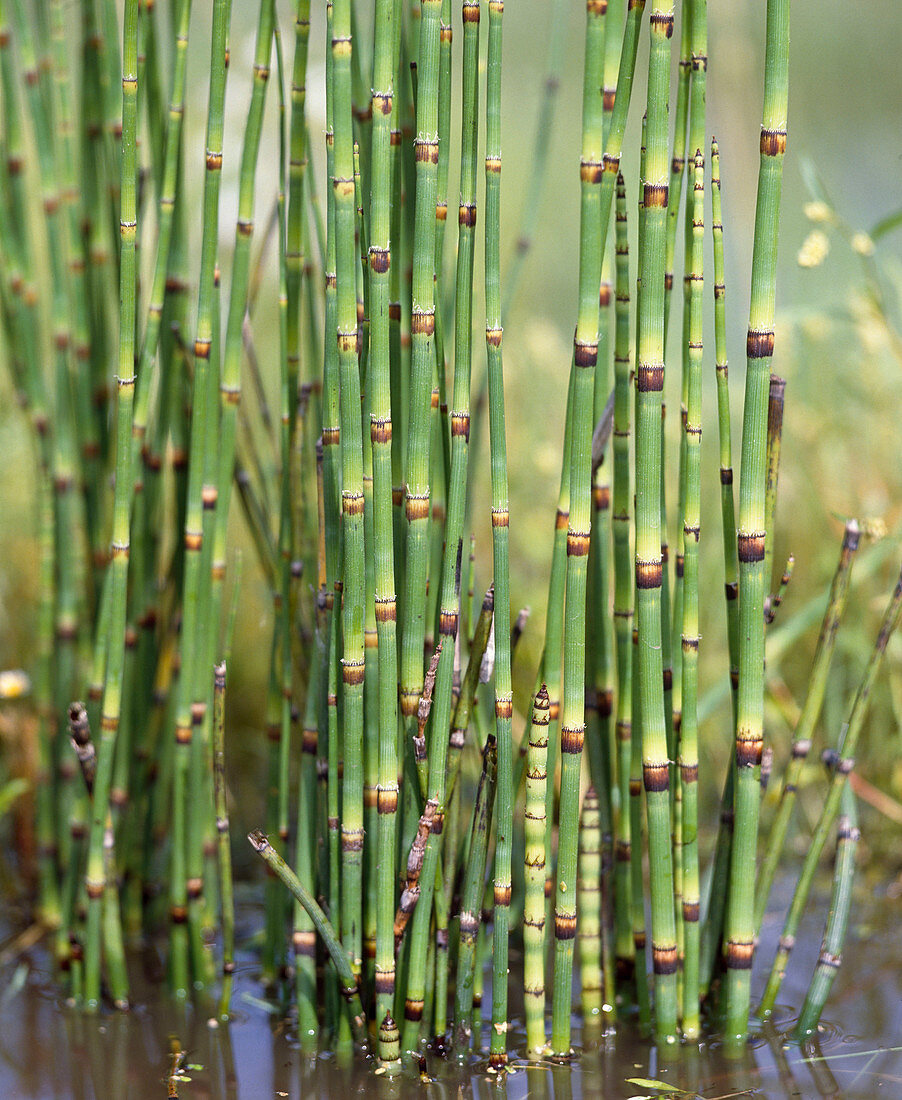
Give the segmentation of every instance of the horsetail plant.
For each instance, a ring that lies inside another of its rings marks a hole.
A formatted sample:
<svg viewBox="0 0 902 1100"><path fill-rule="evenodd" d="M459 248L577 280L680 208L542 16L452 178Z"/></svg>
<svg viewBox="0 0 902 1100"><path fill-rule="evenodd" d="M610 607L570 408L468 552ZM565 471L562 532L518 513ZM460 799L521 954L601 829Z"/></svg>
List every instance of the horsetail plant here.
<svg viewBox="0 0 902 1100"><path fill-rule="evenodd" d="M132 476L132 417L135 382L135 330L136 284L135 245L137 234L137 0L128 0L123 24L121 205L120 212L120 334L117 388L116 486L110 564L111 604L108 631L108 652L103 697L97 771L92 802L88 857L85 883L89 902L87 935L85 947L85 1004L95 1012L100 1005L103 908L110 900L106 890L108 866L104 850L109 821L109 797L116 739L122 707L122 680L125 651L126 616ZM127 989L121 988L114 993L120 1002L127 998ZM107 952L114 952L117 940L107 941ZM116 964L109 973L121 973L123 966Z"/></svg>
<svg viewBox="0 0 902 1100"><path fill-rule="evenodd" d="M660 526L661 447L661 397L664 382L663 305L668 179L667 148L667 91L670 71L669 42L673 24L673 3L655 3L651 16L652 45L649 66L647 148L644 188L644 225L640 241L642 288L638 306L636 429L636 603L638 634L638 675L642 732L643 779L647 803L652 906L652 951L655 980L655 1031L660 1040L673 1040L677 1021L676 974L677 962L673 902L673 874L670 838L670 785L663 696L661 597L662 565Z"/></svg>
<svg viewBox="0 0 902 1100"><path fill-rule="evenodd" d="M343 773L341 833L342 865L341 935L355 974L362 966L363 798L363 718L365 577L362 431L360 411L360 380L357 356L357 308L355 238L356 213L351 105L351 16L349 0L337 0L333 5L331 49L334 144L334 174L332 178L336 248L337 305L336 314L340 385L341 442L341 499L344 552L342 607L343 655L341 661L343 692L342 741Z"/></svg>
<svg viewBox="0 0 902 1100"><path fill-rule="evenodd" d="M566 602L569 612L565 625L563 703L560 733L561 768L560 829L554 921L555 951L552 1044L553 1053L565 1056L570 1052L570 1005L574 939L577 931L576 885L580 768L585 732L584 702L587 556L590 542L590 478L593 395L598 348L598 299L604 234L600 196L603 168L602 102L598 92L603 82L604 6L589 1L586 11L586 26L580 190L579 314L575 333L572 372L572 431L570 446L570 503L567 548Z"/></svg>
<svg viewBox="0 0 902 1100"><path fill-rule="evenodd" d="M396 0L380 0L376 10L373 76L369 280L370 344L368 366L371 378L370 434L372 446L375 578L375 613L378 645L379 741L378 831L379 875L376 927L375 984L378 1020L393 1012L396 974L393 932L398 797L397 706L397 604L395 584L392 502L392 466L393 434L391 386L390 289L392 260L391 229L392 173L391 152L391 118L395 109L394 84L396 23L400 14ZM391 1065L394 1061L382 1048L380 1035L380 1057Z"/></svg>
<svg viewBox="0 0 902 1100"><path fill-rule="evenodd" d="M545 903L545 833L549 702L547 689L543 683L535 697L530 728L527 761L525 823L525 889L523 918L524 932L524 997L527 1032L527 1050L530 1057L542 1057L546 1044L545 1021L545 966L546 944Z"/></svg>
<svg viewBox="0 0 902 1100"><path fill-rule="evenodd" d="M843 788L840 803L841 812L838 823L837 849L832 896L827 924L816 968L795 1029L795 1037L802 1041L815 1032L842 958L842 949L847 929L852 899L856 851L861 836L859 828L855 793L847 782Z"/></svg>
<svg viewBox="0 0 902 1100"><path fill-rule="evenodd" d="M494 608L495 660L495 732L498 749L498 762L494 883L493 994L490 1064L498 1068L507 1064L508 1003L507 998L513 816L513 751L511 722L513 710L511 675L508 476L502 353L500 267L501 65L503 0L490 0L486 104L486 206L485 273L487 367L489 382L493 562L495 591Z"/></svg>
<svg viewBox="0 0 902 1100"><path fill-rule="evenodd" d="M704 210L704 158L698 149L694 158L693 187L691 207L693 228L691 257L687 397L684 425L686 461L683 506L684 569L682 607L682 715L679 744L679 766L682 801L682 913L684 948L682 984L682 1027L687 1039L699 1035L699 871L697 830L698 818L698 733L699 571L698 549L700 528L702 357L703 350L702 329Z"/></svg>
<svg viewBox="0 0 902 1100"><path fill-rule="evenodd" d="M767 1018L773 1011L791 951L794 945L800 919L809 895L815 870L839 810L842 794L855 763L855 752L868 710L872 688L884 659L888 643L902 616L902 575L900 575L886 609L875 643L856 693L847 722L841 730L836 750L826 750L824 757L830 771L830 781L827 794L797 882L759 1009L760 1014Z"/></svg>
<svg viewBox="0 0 902 1100"><path fill-rule="evenodd" d="M603 74L603 9L587 4L587 37L581 182L581 231L579 313L571 374L571 413L573 421L569 452L563 460L570 463L569 496L570 504L567 541L567 605L573 610L567 617L564 646L565 655L564 706L561 721L561 821L568 821L559 845L555 926L555 987L552 1047L555 1054L569 1054L570 1020L569 1000L572 974L573 940L576 929L575 908L565 896L568 884L572 895L576 874L579 765L584 734L584 650L586 561L590 531L591 415L597 354L598 298L603 254L630 97L644 0L639 0L629 10L625 26L615 102L609 132L602 147L601 114L594 101Z"/></svg>
<svg viewBox="0 0 902 1100"><path fill-rule="evenodd" d="M293 997L303 1050L376 1040L382 1070L396 1075L423 1044L482 1054L499 1073L513 1052L510 989L523 988L528 1058L570 1058L576 936L584 1031L637 1024L663 1047L701 1035L706 997L733 1042L748 1037L749 969L817 721L861 531L849 521L784 776L767 849L755 884L758 804L776 751L762 770L764 633L783 592L771 593L780 381L771 376L777 217L785 136L787 0L769 0L767 68L752 289L738 538L734 527L719 150L712 142L713 307L721 517L734 757L725 789L708 899L700 896L699 762L706 750L700 642L708 578L699 552L705 500L702 446L707 40L705 0L684 2L672 146L667 140L674 2L653 2L635 270L631 273L622 156L645 0L587 0L581 154L579 288L545 626L528 714L522 710L511 664L533 656L525 611L511 626L513 571L502 340L527 244L501 268L501 0L491 0L485 70L485 321L493 547L479 610L473 461L481 398L471 401L480 72L479 3L462 0L461 100L454 102L451 0L377 0L371 19L351 0L329 0L325 14L325 150L310 151L310 0L292 3L294 59L284 66L277 4L259 0L252 78L236 180L237 222L230 255L219 243L231 2L214 2L199 267L191 266L188 45L192 0L171 0L166 35L153 5L125 0L121 53L113 0L80 6L79 61L68 63L64 3L0 3L0 249L0 325L14 388L23 395L35 444L40 544L37 664L39 907L72 1000L96 1012L104 992L122 1009L129 1003L125 944L169 924L168 978L178 1000L208 988L219 960L218 1018L228 1021L238 954L229 843L226 758L225 666L239 601L252 588L229 567L232 480L271 603L264 823L250 841L267 863L261 977L273 998ZM842 809L834 911L797 1035L818 1020L845 932L856 833L848 778L872 687L902 602L900 581L845 728L825 757L831 782L760 1010L772 1012L819 856ZM664 381L673 281L683 277L681 455L665 456ZM566 21L555 20L523 227L533 234ZM455 283L444 275L449 176L460 149ZM278 90L276 171L261 161L271 79ZM104 391L119 278L116 425ZM678 517L675 577L667 568L667 503ZM550 915L555 919L550 1035L545 1017ZM681 195L686 194L684 271L675 270ZM255 204L278 191L265 231L256 232ZM491 1028L481 994L491 956ZM629 279L637 275L636 324L631 326ZM529 724L514 758L518 712ZM55 732L67 717L73 744ZM142 303L138 273L151 275Z"/></svg>
<svg viewBox="0 0 902 1100"><path fill-rule="evenodd" d="M759 872L755 913L756 935L760 930L792 814L800 774L811 748L813 735L821 712L838 631L845 607L853 562L860 543L860 529L856 520L849 520L846 525L839 558L813 660L805 699L793 735L790 760L785 771L776 817L770 829L767 848Z"/></svg>
<svg viewBox="0 0 902 1100"><path fill-rule="evenodd" d="M754 952L754 871L758 826L759 792L757 772L763 746L764 597L768 579L765 574L766 535L764 512L767 398L774 345L775 288L779 209L786 136L788 81L789 0L768 0L764 102L753 259L738 521L739 613L741 638L737 708L734 802L735 819L725 928L727 979L726 1035L732 1040L747 1034L751 975Z"/></svg>
<svg viewBox="0 0 902 1100"><path fill-rule="evenodd" d="M631 932L630 869L631 849L629 780L631 747L633 572L631 564L631 495L630 450L631 360L629 268L629 252L625 182L618 172L615 220L616 274L615 293L615 338L614 355L615 395L612 448L613 454L613 492L611 521L613 542L614 586L613 607L617 676L615 732L617 749L616 772L618 779L618 812L615 818L615 925L615 950L617 977L622 981L630 977L635 966Z"/></svg>

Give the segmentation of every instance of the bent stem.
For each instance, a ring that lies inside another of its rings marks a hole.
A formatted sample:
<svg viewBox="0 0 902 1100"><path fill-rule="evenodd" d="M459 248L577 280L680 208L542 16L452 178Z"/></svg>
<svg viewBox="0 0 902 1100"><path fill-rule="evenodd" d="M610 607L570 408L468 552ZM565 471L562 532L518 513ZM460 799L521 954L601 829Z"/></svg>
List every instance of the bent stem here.
<svg viewBox="0 0 902 1100"><path fill-rule="evenodd" d="M355 1041L366 1047L367 1041L366 1020L357 986L357 979L345 952L325 914L311 894L272 846L262 830L255 830L248 834L248 839L255 850L289 890L306 911L323 941L335 966L342 984L342 992L350 1011L352 1029Z"/></svg>

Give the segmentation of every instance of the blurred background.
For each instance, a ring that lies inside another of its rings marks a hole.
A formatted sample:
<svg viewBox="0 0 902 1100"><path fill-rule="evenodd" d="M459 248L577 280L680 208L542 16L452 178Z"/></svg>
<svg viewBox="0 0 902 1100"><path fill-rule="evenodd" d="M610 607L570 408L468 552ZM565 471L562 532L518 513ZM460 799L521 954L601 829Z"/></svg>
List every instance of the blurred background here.
<svg viewBox="0 0 902 1100"><path fill-rule="evenodd" d="M794 553L795 575L771 637L768 661L774 687L767 720L778 761L785 757L793 708L801 699L845 518L854 515L887 538L860 553L822 724L833 744L869 651L899 560L902 490L898 415L902 360L900 309L902 232L877 228L902 205L898 180L902 163L902 91L896 46L902 36L902 9L896 0L875 0L851 7L841 0L793 5L789 137L783 190L775 368L787 381L776 547L777 570ZM577 288L583 5L513 0L505 10L502 258L513 257L529 178L552 18L566 18L564 55L537 228L507 324L504 343L511 502L512 603L533 608L513 672L520 729L540 656ZM721 144L734 454L738 480L748 299L761 110L765 5L763 0L726 0L709 9L708 130ZM5 371L0 384L0 668L28 668L34 652L37 585L32 446ZM272 599L248 552L245 559L234 660L230 669L230 755L244 826L254 825L262 815L262 788L252 779L264 757L264 709ZM887 815L902 813L902 645L896 640L876 695L860 773L893 801L862 808L865 843L891 851ZM221 265L227 286L237 206L237 173L250 85L256 4L234 4L221 213ZM703 757L721 774L727 754L728 705L722 600L707 600L702 625ZM720 594L721 571L712 321L708 288L706 406L703 463L702 585ZM195 5L186 143L188 184L200 195L209 33L207 5ZM323 149L324 13L318 3L313 14L308 100L313 166L321 196L326 189ZM490 583L491 555L487 453L484 447L471 455L479 591ZM269 268L255 326L260 359L274 393L277 383L276 276ZM272 87L258 175L258 226L267 218L276 193L277 115ZM645 95L644 81L637 78L623 163L632 218L637 196L638 127ZM678 369L668 373L669 452L677 454ZM19 738L20 724L4 706L0 736ZM448 189L452 209L457 194L456 133ZM475 341L474 391L483 377L482 341ZM248 541L237 508L233 507L235 545ZM278 4L285 42L292 27L287 3ZM459 5L454 5L455 65L460 62ZM454 232L447 233L445 270L453 270ZM201 225L199 201L191 252L197 257ZM672 326L670 357L678 364L678 326ZM899 874L899 844L884 874ZM482 289L475 304L476 329L481 331ZM151 248L141 256L148 279Z"/></svg>

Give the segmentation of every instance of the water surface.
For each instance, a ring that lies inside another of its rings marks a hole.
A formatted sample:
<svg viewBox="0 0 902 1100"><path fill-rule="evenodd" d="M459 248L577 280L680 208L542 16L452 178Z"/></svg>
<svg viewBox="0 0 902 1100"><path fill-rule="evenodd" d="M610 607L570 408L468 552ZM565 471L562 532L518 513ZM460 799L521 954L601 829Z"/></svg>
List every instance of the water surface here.
<svg viewBox="0 0 902 1100"><path fill-rule="evenodd" d="M179 1008L151 993L127 1015L108 1013L90 1019L62 1005L53 983L49 956L39 947L4 964L0 997L0 1096L17 1100L146 1100L169 1097L248 1100L328 1098L349 1096L406 1097L575 1100L594 1098L693 1096L714 1100L746 1096L768 1098L902 1098L902 902L881 890L881 896L862 897L818 1041L803 1049L785 1039L795 1020L789 1005L801 1005L819 945L826 899L820 897L802 931L773 1025L759 1031L740 1059L729 1058L717 1041L682 1047L673 1061L663 1062L652 1045L627 1032L591 1043L575 1029L579 1055L571 1065L530 1064L517 1056L504 1079L489 1074L486 1058L476 1054L464 1068L428 1052L423 1076L413 1070L392 1081L377 1076L363 1057L344 1065L334 1054L302 1055L290 1024L265 1008L253 958L244 955L236 976L235 1017L228 1026L212 1027L203 1012ZM762 934L762 957L768 959L779 928L776 911ZM512 1021L511 1043L515 1054L526 1046L521 1018ZM172 1078L174 1041L184 1053L177 1080ZM644 1077L671 1085L670 1092L637 1082ZM779 884L775 902L792 889L789 880Z"/></svg>

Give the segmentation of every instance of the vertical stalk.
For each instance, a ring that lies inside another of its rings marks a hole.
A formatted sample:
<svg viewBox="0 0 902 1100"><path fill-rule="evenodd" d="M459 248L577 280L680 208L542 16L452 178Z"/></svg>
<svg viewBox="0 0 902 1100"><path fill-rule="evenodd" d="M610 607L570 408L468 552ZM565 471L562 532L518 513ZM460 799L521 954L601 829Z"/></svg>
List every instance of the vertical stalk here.
<svg viewBox="0 0 902 1100"><path fill-rule="evenodd" d="M255 173L258 158L266 90L269 81L274 19L273 0L261 0L256 36L251 99L248 112L240 170L238 209L222 372L220 386L218 497L212 559L214 630L218 630L218 622L226 564L226 541L235 451L238 409L241 398L241 367L243 356L243 324L247 307L251 249L254 231ZM283 478L289 478L289 466L283 467Z"/></svg>
<svg viewBox="0 0 902 1100"><path fill-rule="evenodd" d="M711 183L712 191L712 226L714 269L714 301L716 376L722 528L724 548L724 582L726 606L730 679L735 714L735 693L738 686L738 571L733 483L731 427L726 339L726 298L721 189L720 156L716 140L712 139Z"/></svg>
<svg viewBox="0 0 902 1100"><path fill-rule="evenodd" d="M308 239L306 193L308 144L305 114L307 65L310 33L310 0L298 0L295 10L295 46L291 80L288 165L288 208L285 232L285 277L287 297L286 336L287 398L297 392L300 369L302 290L312 293L312 262L305 283L305 247ZM317 715L327 648L324 632L320 594L325 583L325 576L317 576L315 646L311 659L302 736L296 857L296 868L303 881L315 882L314 848L318 834L316 812L316 756L318 737ZM293 935L299 1039L304 1050L315 1047L318 1029L316 982L316 945L313 925L302 905L296 903ZM321 517L322 495L322 466L317 456L316 465L318 535L324 535ZM315 319L311 316L308 320L307 340L311 339ZM321 358L311 356L309 371ZM309 461L309 443L305 438L299 445L306 446ZM326 562L319 560L320 572L324 572Z"/></svg>
<svg viewBox="0 0 902 1100"><path fill-rule="evenodd" d="M189 894L187 879L191 862L189 820L195 825L196 810L188 811L195 801L188 798L189 767L194 771L193 780L197 783L196 800L200 802L202 754L200 748L206 691L197 699L198 687L208 681L199 666L206 651L206 631L201 603L204 514L215 502L214 495L203 493L208 448L216 445L215 408L211 406L211 358L218 291L216 285L219 196L221 178L228 29L231 9L230 0L216 0L213 13L210 80L205 159L204 210L196 336L194 344L194 375L189 466L184 535L184 563L181 662L176 710L174 779L170 868L170 908L171 930L170 981L177 996L187 997L189 983L187 926ZM190 892L195 914L202 883L194 879Z"/></svg>
<svg viewBox="0 0 902 1100"><path fill-rule="evenodd" d="M668 186L667 141L667 103L670 69L670 38L673 26L673 2L655 2L651 16L651 49L648 85L646 170L643 194L644 226L640 241L642 285L638 314L636 444L636 568L639 684L641 700L643 774L648 817L653 969L655 977L655 1028L658 1039L670 1042L675 1038L677 1014L676 982L677 954L673 900L673 868L670 838L670 787L663 684L661 601L662 565L660 525L661 459L661 409L664 378L664 275Z"/></svg>
<svg viewBox="0 0 902 1100"><path fill-rule="evenodd" d="M604 51L604 14L607 6L595 0L588 0L586 10L585 52L583 91L579 273L579 308L574 344L570 454L570 507L567 539L566 616L564 635L564 674L562 719L560 732L561 766L560 823L555 914L555 948L552 1047L554 1055L570 1055L571 988L577 900L576 886L580 769L585 733L585 653L587 564L591 522L590 499L592 413L598 347L599 291L604 240L600 192L604 172L602 160L603 147L602 98Z"/></svg>
<svg viewBox="0 0 902 1100"><path fill-rule="evenodd" d="M497 771L497 753L494 734L488 735L483 751L482 771L474 803L473 816L469 836L468 853L461 888L459 920L458 958L453 1041L455 1049L460 1053L469 1049L473 1028L472 1021L477 989L481 991L481 963L479 944L483 931L480 908L482 902L487 848L492 825Z"/></svg>
<svg viewBox="0 0 902 1100"><path fill-rule="evenodd" d="M779 210L786 137L788 90L789 0L768 0L764 103L752 269L738 524L740 651L735 762L734 828L725 931L727 976L726 1034L728 1041L741 1041L747 1033L754 944L755 863L760 795L757 774L763 747L764 629L763 609L767 578L765 572L765 496L767 399L773 350Z"/></svg>
<svg viewBox="0 0 902 1100"><path fill-rule="evenodd" d="M411 346L409 429L407 445L407 495L406 512L408 521L400 693L401 712L409 729L423 686L423 646L425 631L426 581L429 554L430 446L431 385L434 371L435 299L434 269L436 183L438 159L438 79L441 0L424 0L419 35L418 93L417 102L415 238L412 279ZM411 1049L425 1005L426 951L441 830L431 836L425 853L420 900L414 917L402 1049ZM435 802L440 821L444 811L447 740L441 727L435 722L436 735L430 739L427 796Z"/></svg>
<svg viewBox="0 0 902 1100"><path fill-rule="evenodd" d="M485 280L487 367L489 383L493 542L495 665L495 733L498 749L496 840L494 881L493 995L490 1064L499 1068L507 1063L508 1000L507 996L513 818L512 684L511 679L509 542L509 509L502 351L500 269L501 96L503 0L490 0L486 104L486 201Z"/></svg>
<svg viewBox="0 0 902 1100"><path fill-rule="evenodd" d="M570 456L570 508L567 541L567 557L564 697L561 730L561 823L555 915L555 960L552 1040L553 1053L569 1055L573 941L576 930L575 899L580 761L584 736L586 558L589 546L592 413L598 338L598 300L602 259L631 93L643 0L633 0L626 22L614 109L602 158L602 96L598 94L603 75L603 5L596 0L588 0L587 7L586 57L584 81L583 146L581 160L581 219L579 289L579 309L571 381L572 391Z"/></svg>
<svg viewBox="0 0 902 1100"><path fill-rule="evenodd" d="M140 454L147 430L149 400L162 322L177 194L178 172L182 145L181 141L187 67L188 37L192 0L180 0L176 15L176 29L172 78L160 191L158 197L158 232L156 257L146 323L141 347L134 415L133 437L136 454Z"/></svg>
<svg viewBox="0 0 902 1100"><path fill-rule="evenodd" d="M342 616L343 640L342 672L343 694L342 754L343 771L341 834L342 864L341 936L355 973L359 975L362 964L362 865L364 834L363 811L363 719L365 578L362 432L360 410L360 379L357 355L357 309L355 227L356 217L351 80L351 23L350 0L334 0L331 46L334 147L334 173L332 180L335 211L337 298L336 322L340 380L341 449L341 499L344 554Z"/></svg>
<svg viewBox="0 0 902 1100"><path fill-rule="evenodd" d="M435 255L435 213L438 155L438 79L441 0L424 0L419 37L418 89L415 149L416 175L415 229L412 280L410 395L407 423L406 488L407 537L406 542L400 693L401 711L408 729L416 712L423 682L423 647L425 631L426 585L429 550L429 534L431 391L434 363L435 309L434 265Z"/></svg>
<svg viewBox="0 0 902 1100"><path fill-rule="evenodd" d="M682 912L684 943L684 961L682 985L682 1009L683 1031L688 1039L699 1035L699 881L697 825L698 793L698 670L699 634L699 567L702 383L703 341L702 336L704 212L704 158L698 149L694 157L693 190L691 194L692 244L689 272L690 290L687 397L684 427L686 457L683 508L684 567L681 636L682 656L682 716L679 753L680 779L682 798Z"/></svg>
<svg viewBox="0 0 902 1100"><path fill-rule="evenodd" d="M726 299L719 149L716 140L712 140L712 228L714 265L715 364L718 419L719 455L719 476L721 488L721 517L724 565L724 586L727 626L729 673L732 709L732 727L735 735L738 682L739 638L738 565L733 482L731 427L726 340ZM702 993L707 990L720 947L726 901L733 819L733 794L734 772L731 762L725 781L712 866L707 888L708 900L701 939L700 986Z"/></svg>
<svg viewBox="0 0 902 1100"><path fill-rule="evenodd" d="M578 904L580 913L579 933L581 996L583 1024L589 1034L597 1033L601 1020L603 996L601 898L601 827L598 796L591 785L585 794L581 813L579 843L579 873L577 881Z"/></svg>
<svg viewBox="0 0 902 1100"><path fill-rule="evenodd" d="M617 752L616 769L620 808L615 816L615 955L618 980L630 978L634 966L630 919L630 880L629 871L631 843L629 801L631 731L633 586L631 565L630 420L631 347L629 273L629 253L625 188L622 175L618 173L616 202L615 337L614 361L615 377L615 398L612 448L613 460L612 528L614 547L614 621L617 679L615 724Z"/></svg>
<svg viewBox="0 0 902 1100"><path fill-rule="evenodd" d="M222 985L219 1008L219 1018L226 1021L229 1017L234 964L234 907L232 887L232 870L228 813L226 799L225 766L225 710L226 666L223 662L214 669L214 710L213 733L214 779L220 879L221 879L223 953L222 964Z"/></svg>
<svg viewBox="0 0 902 1100"><path fill-rule="evenodd" d="M765 530L770 533L765 544L765 582L767 586L764 606L765 622L770 623L773 619L779 600L776 588L772 588L773 574L775 521L782 437L782 431L786 381L772 373L770 377L768 399L765 501Z"/></svg>
<svg viewBox="0 0 902 1100"><path fill-rule="evenodd" d="M549 702L547 688L543 684L535 697L530 730L527 760L525 824L525 891L523 921L524 955L524 1005L527 1033L527 1053L530 1058L542 1057L546 1045L545 1022L545 985L544 974L546 941L545 920L545 831Z"/></svg>
<svg viewBox="0 0 902 1100"><path fill-rule="evenodd" d="M124 670L131 492L133 479L131 434L135 378L135 337L137 205L137 46L138 0L127 0L123 25L122 108L123 118L120 205L120 321L117 387L116 480L110 566L112 598L108 627L108 655L103 696L97 770L92 807L87 868L85 881L89 907L85 962L85 1000L87 1009L96 1011L100 1001L101 965L101 919L106 889L107 864L104 849L115 746L122 706L122 679Z"/></svg>
<svg viewBox="0 0 902 1100"><path fill-rule="evenodd" d="M842 790L834 880L829 915L818 960L795 1031L796 1040L803 1041L815 1032L824 1006L842 960L842 948L845 938L852 899L856 851L860 835L855 794L847 783Z"/></svg>
<svg viewBox="0 0 902 1100"><path fill-rule="evenodd" d="M377 805L378 882L375 973L376 1019L381 1020L394 1009L395 963L393 931L399 764L397 750L397 604L395 584L392 502L392 398L390 380L390 287L392 260L397 264L401 260L391 240L392 180L391 147L391 119L394 108L395 25L400 13L396 0L379 0L376 6L373 75L369 274L370 345L368 369L371 377L370 437L372 442L376 625L378 646L379 754ZM388 1058L380 1043L380 1058L393 1065L394 1058Z"/></svg>

